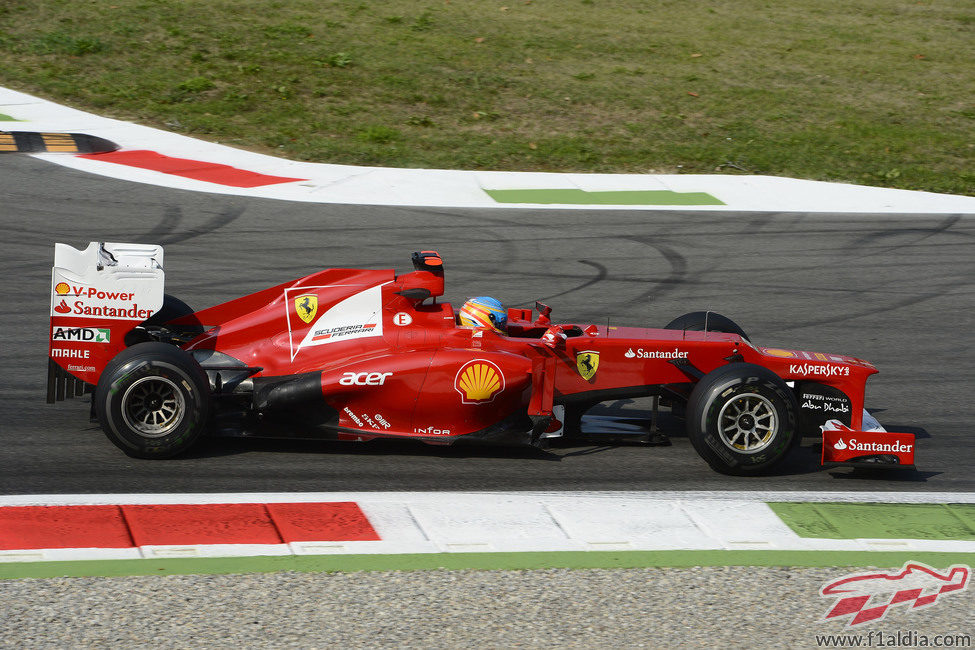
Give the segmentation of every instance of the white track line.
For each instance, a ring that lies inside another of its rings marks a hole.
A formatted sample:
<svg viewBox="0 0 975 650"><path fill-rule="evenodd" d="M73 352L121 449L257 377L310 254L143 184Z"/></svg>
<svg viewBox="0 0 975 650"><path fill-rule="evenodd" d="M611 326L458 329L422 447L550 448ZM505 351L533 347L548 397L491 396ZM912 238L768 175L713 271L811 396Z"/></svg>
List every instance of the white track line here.
<svg viewBox="0 0 975 650"><path fill-rule="evenodd" d="M37 495L0 495L0 506L43 505L197 504L218 503L342 502L347 501L374 503L402 502L432 504L453 500L479 502L490 496L512 501L535 500L557 501L566 500L571 502L580 499L623 499L657 501L664 500L787 502L913 503L975 503L975 492L914 492L784 491L517 491L369 492L332 492L206 493L59 494Z"/></svg>

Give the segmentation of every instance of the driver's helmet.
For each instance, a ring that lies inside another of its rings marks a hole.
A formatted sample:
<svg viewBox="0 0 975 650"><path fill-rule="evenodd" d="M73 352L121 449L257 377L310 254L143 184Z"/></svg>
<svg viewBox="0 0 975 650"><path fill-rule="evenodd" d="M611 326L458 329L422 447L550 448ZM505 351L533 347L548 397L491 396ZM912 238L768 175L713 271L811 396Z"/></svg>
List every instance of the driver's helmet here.
<svg viewBox="0 0 975 650"><path fill-rule="evenodd" d="M461 308L459 312L459 323L464 326L489 328L501 333L505 333L507 321L506 311L502 303L495 298L484 296L469 299Z"/></svg>

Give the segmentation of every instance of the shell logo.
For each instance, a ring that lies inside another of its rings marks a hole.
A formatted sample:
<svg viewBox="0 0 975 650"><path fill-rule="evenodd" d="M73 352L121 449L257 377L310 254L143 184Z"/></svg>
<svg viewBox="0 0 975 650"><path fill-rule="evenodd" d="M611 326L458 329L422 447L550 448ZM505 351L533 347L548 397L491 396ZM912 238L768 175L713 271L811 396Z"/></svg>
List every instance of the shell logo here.
<svg viewBox="0 0 975 650"><path fill-rule="evenodd" d="M787 350L778 349L770 348L764 348L763 350L766 355L778 357L783 358L796 358L797 356L794 352Z"/></svg>
<svg viewBox="0 0 975 650"><path fill-rule="evenodd" d="M462 403L467 404L479 404L491 402L498 394L504 390L505 384L504 376L500 368L493 362L481 359L475 359L461 367L455 378L454 387L461 395Z"/></svg>
<svg viewBox="0 0 975 650"><path fill-rule="evenodd" d="M60 295L65 295L71 290L68 284L64 282L59 282L55 287L55 292Z"/></svg>

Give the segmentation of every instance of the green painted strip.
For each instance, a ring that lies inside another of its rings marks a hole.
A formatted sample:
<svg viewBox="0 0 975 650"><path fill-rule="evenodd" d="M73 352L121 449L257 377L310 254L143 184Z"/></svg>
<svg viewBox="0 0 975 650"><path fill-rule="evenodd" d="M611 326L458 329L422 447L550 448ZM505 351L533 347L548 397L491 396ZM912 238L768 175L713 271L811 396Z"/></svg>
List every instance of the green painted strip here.
<svg viewBox="0 0 975 650"><path fill-rule="evenodd" d="M815 538L846 539L864 538L885 539L969 540L975 540L975 504L893 504L871 503L786 503L778 502L767 504L792 530L802 537Z"/></svg>
<svg viewBox="0 0 975 650"><path fill-rule="evenodd" d="M12 117L4 114L0 114L0 121L19 121Z"/></svg>
<svg viewBox="0 0 975 650"><path fill-rule="evenodd" d="M721 201L709 194L702 192L688 192L684 193L665 190L641 191L609 191L589 192L578 189L535 189L513 190L488 190L483 190L498 203L553 204L612 205L726 205Z"/></svg>
<svg viewBox="0 0 975 650"><path fill-rule="evenodd" d="M954 553L840 551L601 551L500 553L446 553L436 554L273 556L233 558L190 558L12 563L0 564L0 579L101 576L197 574L225 574L287 571L310 572L397 571L446 569L513 570L563 568L575 569L716 566L870 567L897 568L909 560L921 561L938 568L972 561L972 554Z"/></svg>

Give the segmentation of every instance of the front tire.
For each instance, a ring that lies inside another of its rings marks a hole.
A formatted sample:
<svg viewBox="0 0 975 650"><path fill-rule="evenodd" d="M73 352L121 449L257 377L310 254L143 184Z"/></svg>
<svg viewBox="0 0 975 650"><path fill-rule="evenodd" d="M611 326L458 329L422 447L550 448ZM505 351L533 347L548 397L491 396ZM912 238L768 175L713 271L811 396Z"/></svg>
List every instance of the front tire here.
<svg viewBox="0 0 975 650"><path fill-rule="evenodd" d="M709 372L693 389L687 406L687 434L698 454L716 471L730 475L751 475L766 472L783 460L788 453L799 441L797 426L798 405L792 392L782 379L768 369L752 364L734 363Z"/></svg>
<svg viewBox="0 0 975 650"><path fill-rule="evenodd" d="M107 437L128 455L136 458L157 459L169 458L184 452L195 443L205 429L209 411L209 384L205 373L196 361L184 350L169 344L147 341L127 348L110 362L99 379L94 396L95 409L100 424Z"/></svg>
<svg viewBox="0 0 975 650"><path fill-rule="evenodd" d="M671 321L664 329L699 331L706 331L737 334L747 341L750 339L742 328L732 320L720 314L713 312L698 311L685 314Z"/></svg>

